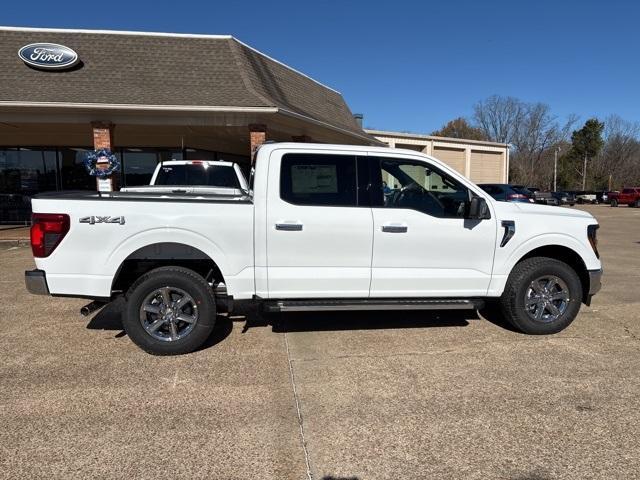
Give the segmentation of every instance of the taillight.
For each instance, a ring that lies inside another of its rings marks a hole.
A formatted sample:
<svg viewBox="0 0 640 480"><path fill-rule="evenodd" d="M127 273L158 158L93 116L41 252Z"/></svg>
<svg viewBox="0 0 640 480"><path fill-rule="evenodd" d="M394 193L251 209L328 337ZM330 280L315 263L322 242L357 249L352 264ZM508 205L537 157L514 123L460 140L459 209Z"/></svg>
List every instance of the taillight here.
<svg viewBox="0 0 640 480"><path fill-rule="evenodd" d="M68 215L64 214L34 213L32 216L32 225L30 231L30 237L32 250L34 257L44 258L50 255L68 232L70 228L70 219Z"/></svg>
<svg viewBox="0 0 640 480"><path fill-rule="evenodd" d="M587 233L589 241L596 256L598 258L600 257L599 254L597 247L598 242L597 239L597 231L600 225L596 224L592 224L594 225L589 225L587 228Z"/></svg>
<svg viewBox="0 0 640 480"><path fill-rule="evenodd" d="M520 200L529 198L525 195L515 193L517 194L511 194L507 195L507 199L510 200Z"/></svg>

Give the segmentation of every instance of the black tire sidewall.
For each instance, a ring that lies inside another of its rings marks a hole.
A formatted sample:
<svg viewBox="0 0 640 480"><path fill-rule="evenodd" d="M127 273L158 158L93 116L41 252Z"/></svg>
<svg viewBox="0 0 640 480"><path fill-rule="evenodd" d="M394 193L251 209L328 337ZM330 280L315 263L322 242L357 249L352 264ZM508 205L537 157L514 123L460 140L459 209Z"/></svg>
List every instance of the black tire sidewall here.
<svg viewBox="0 0 640 480"><path fill-rule="evenodd" d="M526 260L517 265L509 278L508 282L514 282L508 286L503 297L503 310L507 319L517 328L527 334L542 335L556 333L566 328L576 317L580 309L582 298L582 285L577 274L569 265L551 258L538 258ZM569 289L571 299L567 308L558 320L546 323L536 321L530 318L525 309L525 294L531 282L537 278L548 275L555 275L564 281ZM530 260L539 260L534 263Z"/></svg>
<svg viewBox="0 0 640 480"><path fill-rule="evenodd" d="M147 352L158 355L174 355L188 353L198 348L207 340L215 325L216 311L215 299L210 287L200 275L188 269L179 267L163 267L151 271L139 278L129 290L126 296L126 307L123 322L125 330L134 343ZM170 342L161 341L154 338L146 332L141 324L139 314L141 305L146 296L155 290L166 286L180 288L189 294L194 300L198 307L198 320L193 330L184 338Z"/></svg>

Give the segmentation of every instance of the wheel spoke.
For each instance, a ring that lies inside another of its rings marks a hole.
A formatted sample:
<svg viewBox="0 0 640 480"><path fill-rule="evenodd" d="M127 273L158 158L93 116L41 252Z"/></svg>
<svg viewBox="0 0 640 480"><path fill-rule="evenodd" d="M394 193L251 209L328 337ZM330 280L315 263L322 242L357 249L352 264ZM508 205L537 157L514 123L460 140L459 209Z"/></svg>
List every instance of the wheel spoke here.
<svg viewBox="0 0 640 480"><path fill-rule="evenodd" d="M160 290L163 299L163 303L167 306L169 306L170 305L172 301L170 289L169 287L165 287Z"/></svg>
<svg viewBox="0 0 640 480"><path fill-rule="evenodd" d="M541 285L540 284L539 280L535 281L533 281L530 285L530 286L535 292L539 294L543 293L543 289Z"/></svg>
<svg viewBox="0 0 640 480"><path fill-rule="evenodd" d="M149 325L144 327L146 330L150 332L155 332L159 327L165 323L165 319L159 318Z"/></svg>
<svg viewBox="0 0 640 480"><path fill-rule="evenodd" d="M181 313L177 316L177 320L179 320L183 321L187 323L195 323L196 319L196 317L191 315L183 314L185 313Z"/></svg>
<svg viewBox="0 0 640 480"><path fill-rule="evenodd" d="M154 314L159 314L160 312L160 308L158 305L146 304L143 308L145 312L151 313Z"/></svg>
<svg viewBox="0 0 640 480"><path fill-rule="evenodd" d="M528 307L529 307L539 302L539 298L535 297L530 297L526 299L525 305Z"/></svg>
<svg viewBox="0 0 640 480"><path fill-rule="evenodd" d="M539 301L537 304L535 315L535 319L537 320L541 320L544 313L545 308L545 304L544 301Z"/></svg>
<svg viewBox="0 0 640 480"><path fill-rule="evenodd" d="M555 287L557 284L555 277L550 277L548 280L546 285L545 286L545 290L547 293L551 293L554 291Z"/></svg>
<svg viewBox="0 0 640 480"><path fill-rule="evenodd" d="M553 316L556 317L560 316L561 314L560 310L551 302L549 301L547 301L545 305L546 305L546 307Z"/></svg>
<svg viewBox="0 0 640 480"><path fill-rule="evenodd" d="M183 296L176 302L175 307L178 310L184 307L190 300L190 299L187 295Z"/></svg>
<svg viewBox="0 0 640 480"><path fill-rule="evenodd" d="M550 296L550 300L553 301L561 300L569 302L569 296L567 292L561 291Z"/></svg>
<svg viewBox="0 0 640 480"><path fill-rule="evenodd" d="M170 322L169 324L170 336L171 340L175 340L178 338L178 334L176 324L175 322Z"/></svg>

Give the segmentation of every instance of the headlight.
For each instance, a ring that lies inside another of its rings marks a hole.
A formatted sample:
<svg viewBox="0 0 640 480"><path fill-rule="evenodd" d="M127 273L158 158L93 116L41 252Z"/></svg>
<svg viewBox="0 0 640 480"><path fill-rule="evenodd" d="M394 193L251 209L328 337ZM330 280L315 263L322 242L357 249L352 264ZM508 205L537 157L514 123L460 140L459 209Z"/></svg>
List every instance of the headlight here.
<svg viewBox="0 0 640 480"><path fill-rule="evenodd" d="M589 225L587 228L587 233L589 241L596 256L598 258L600 257L599 254L597 247L597 231L599 227L598 223L593 225Z"/></svg>

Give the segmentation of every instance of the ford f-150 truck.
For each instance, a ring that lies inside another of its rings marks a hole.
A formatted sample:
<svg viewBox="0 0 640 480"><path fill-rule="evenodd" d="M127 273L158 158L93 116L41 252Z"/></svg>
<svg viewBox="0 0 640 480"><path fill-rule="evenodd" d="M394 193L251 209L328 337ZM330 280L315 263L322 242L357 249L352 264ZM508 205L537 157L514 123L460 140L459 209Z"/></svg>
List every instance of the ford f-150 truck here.
<svg viewBox="0 0 640 480"><path fill-rule="evenodd" d="M71 192L44 194L34 197L31 242L37 269L25 272L26 286L31 293L88 298L101 304L123 295L126 301L123 324L132 341L152 354L182 354L198 348L212 332L217 312L231 310L234 301L259 301L267 311L449 309L480 308L486 299L498 301L508 321L528 334L551 334L566 328L599 289L602 271L596 241L597 222L589 213L534 204L498 202L459 173L435 159L414 151L375 147L316 144L277 143L263 145L255 155L249 194L233 196L180 194ZM384 185L398 186L388 193Z"/></svg>

